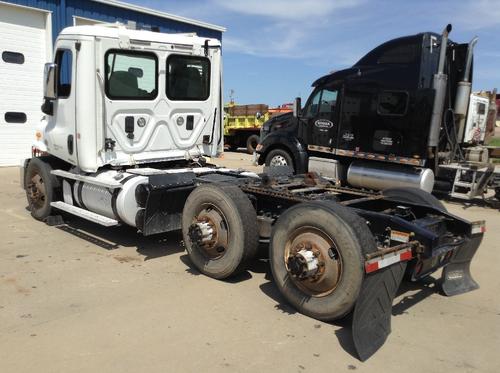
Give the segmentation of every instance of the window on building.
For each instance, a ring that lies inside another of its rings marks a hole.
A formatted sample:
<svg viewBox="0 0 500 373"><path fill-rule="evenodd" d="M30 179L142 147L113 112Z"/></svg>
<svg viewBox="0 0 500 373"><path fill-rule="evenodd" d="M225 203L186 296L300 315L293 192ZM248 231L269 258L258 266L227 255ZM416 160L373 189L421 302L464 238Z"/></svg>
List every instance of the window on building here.
<svg viewBox="0 0 500 373"><path fill-rule="evenodd" d="M170 55L167 60L167 80L166 89L167 97L172 100L204 101L210 96L210 62L207 58L192 56Z"/></svg>
<svg viewBox="0 0 500 373"><path fill-rule="evenodd" d="M56 56L55 61L58 67L57 76L57 92L58 98L66 98L70 96L71 92L72 70L72 53L70 50L62 49L56 52Z"/></svg>
<svg viewBox="0 0 500 373"><path fill-rule="evenodd" d="M24 64L25 60L24 55L21 53L9 51L5 51L3 52L2 53L2 57L3 61L7 63L20 64Z"/></svg>
<svg viewBox="0 0 500 373"><path fill-rule="evenodd" d="M477 113L480 115L484 115L486 112L486 105L483 103L478 103L477 106Z"/></svg>
<svg viewBox="0 0 500 373"><path fill-rule="evenodd" d="M10 123L26 123L27 119L27 117L25 113L23 112L6 112L4 116L4 118L5 122Z"/></svg>
<svg viewBox="0 0 500 373"><path fill-rule="evenodd" d="M379 115L392 116L402 116L406 114L408 103L408 93L403 91L386 91L379 94L378 101L377 111Z"/></svg>
<svg viewBox="0 0 500 373"><path fill-rule="evenodd" d="M110 51L106 54L105 61L106 79L105 88L107 96L112 99L121 100L151 100L157 97L158 87L157 70L158 61L156 55L148 52L114 51Z"/></svg>

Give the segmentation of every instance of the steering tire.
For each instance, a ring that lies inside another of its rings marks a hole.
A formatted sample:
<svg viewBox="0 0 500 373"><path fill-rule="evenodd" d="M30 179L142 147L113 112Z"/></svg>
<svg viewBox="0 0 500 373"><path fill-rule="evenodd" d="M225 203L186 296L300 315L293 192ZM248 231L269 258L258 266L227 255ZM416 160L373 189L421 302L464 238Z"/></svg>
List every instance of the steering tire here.
<svg viewBox="0 0 500 373"><path fill-rule="evenodd" d="M247 138L246 145L247 153L249 154L253 154L256 150L256 148L260 140L260 138L259 136L254 134L255 135L252 135Z"/></svg>
<svg viewBox="0 0 500 373"><path fill-rule="evenodd" d="M292 168L295 174L295 169L292 157L286 150L280 149L275 149L270 151L267 155L265 159L265 166L267 167L282 166L286 166Z"/></svg>
<svg viewBox="0 0 500 373"><path fill-rule="evenodd" d="M25 176L26 195L28 203L28 207L33 217L38 220L43 221L51 214L52 210L51 204L55 199L56 189L60 188L60 183L56 176L51 174L52 168L50 164L39 158L34 158L29 161Z"/></svg>

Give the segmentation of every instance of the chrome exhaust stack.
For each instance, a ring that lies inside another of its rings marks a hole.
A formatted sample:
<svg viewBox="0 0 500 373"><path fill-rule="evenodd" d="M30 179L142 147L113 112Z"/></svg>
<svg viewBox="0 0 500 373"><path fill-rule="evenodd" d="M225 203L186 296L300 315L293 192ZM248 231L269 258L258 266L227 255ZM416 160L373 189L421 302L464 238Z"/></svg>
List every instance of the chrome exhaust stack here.
<svg viewBox="0 0 500 373"><path fill-rule="evenodd" d="M464 75L462 79L458 84L456 96L454 106L454 110L455 116L457 123L457 136L458 142L463 142L464 133L466 116L470 98L471 90L471 83L469 78L472 62L473 50L478 41L478 37L476 36L469 42L467 51L465 67L464 71Z"/></svg>
<svg viewBox="0 0 500 373"><path fill-rule="evenodd" d="M448 36L452 29L452 25L449 23L443 31L441 39L439 63L437 72L433 78L433 89L435 90L435 94L431 121L428 142L428 147L435 147L438 145L443 113L444 103L446 95L446 89L448 76L444 72L444 66L446 59L446 54L448 42Z"/></svg>

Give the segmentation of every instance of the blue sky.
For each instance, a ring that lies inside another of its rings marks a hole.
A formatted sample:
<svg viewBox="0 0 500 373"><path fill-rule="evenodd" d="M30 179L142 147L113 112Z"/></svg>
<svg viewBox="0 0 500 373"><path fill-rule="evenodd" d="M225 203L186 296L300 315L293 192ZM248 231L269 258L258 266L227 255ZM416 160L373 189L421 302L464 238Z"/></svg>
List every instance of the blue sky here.
<svg viewBox="0 0 500 373"><path fill-rule="evenodd" d="M424 0L416 1L394 0L221 0L195 0L173 1L145 0L125 0L139 5L223 26L228 29L223 35L224 73L224 97L228 101L230 90L234 90L234 98L238 104L262 103L276 105L293 101L294 97L301 96L304 100L310 93L313 80L332 71L349 67L367 52L384 41L397 37L425 31L441 32L448 22L454 24L450 38L457 42L467 42L475 36L480 36L476 48L474 74L474 90L490 90L496 87L500 88L500 0Z"/></svg>

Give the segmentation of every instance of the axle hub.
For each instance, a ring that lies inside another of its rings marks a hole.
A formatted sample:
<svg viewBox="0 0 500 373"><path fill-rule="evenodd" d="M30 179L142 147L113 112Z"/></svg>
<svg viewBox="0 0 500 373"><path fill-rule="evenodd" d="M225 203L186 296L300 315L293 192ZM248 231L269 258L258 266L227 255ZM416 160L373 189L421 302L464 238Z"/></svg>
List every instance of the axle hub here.
<svg viewBox="0 0 500 373"><path fill-rule="evenodd" d="M208 222L204 221L200 221L202 222L193 223L189 228L188 234L192 242L200 247L206 246L210 244L213 240L214 232L213 226Z"/></svg>
<svg viewBox="0 0 500 373"><path fill-rule="evenodd" d="M291 274L295 277L301 279L312 278L317 275L319 268L319 262L317 258L312 251L302 249L294 255L290 256L288 259L288 267Z"/></svg>

